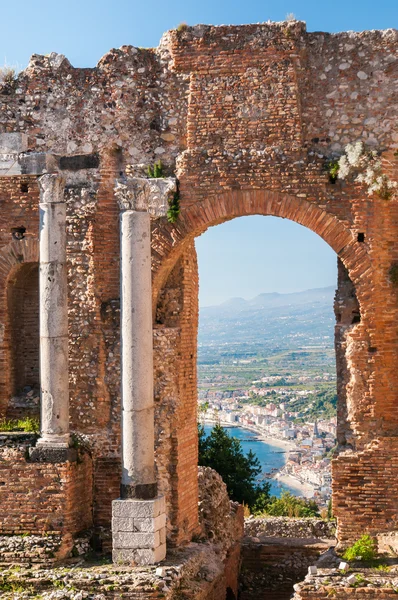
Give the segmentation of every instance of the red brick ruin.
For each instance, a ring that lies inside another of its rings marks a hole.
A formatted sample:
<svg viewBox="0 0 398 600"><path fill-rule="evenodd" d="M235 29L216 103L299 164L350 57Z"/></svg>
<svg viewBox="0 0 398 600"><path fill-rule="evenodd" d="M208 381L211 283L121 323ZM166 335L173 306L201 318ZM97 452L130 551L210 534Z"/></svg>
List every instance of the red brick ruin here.
<svg viewBox="0 0 398 600"><path fill-rule="evenodd" d="M45 459L29 457L30 436L20 436L18 443L8 440L0 449L0 535L25 532L61 534L66 554L72 536L91 527L104 551L111 548L111 502L118 498L121 474L120 377L120 284L119 207L115 194L115 180L146 176L148 166L161 159L166 176L178 178L181 212L174 224L163 217L152 220L152 266L156 477L158 490L166 499L168 546L185 544L198 532L197 417L196 367L198 314L198 275L194 240L208 228L243 215L277 216L297 222L319 235L336 252L339 268L335 303L339 455L333 460L333 510L337 518L339 542L343 545L367 532L373 535L398 529L398 293L390 274L398 264L398 202L367 195L365 187L353 181L330 183L326 162L342 153L346 144L360 140L381 152L386 171L393 177L394 153L398 147L396 87L397 69L397 32L393 30L335 34L306 32L305 24L295 21L237 26L185 26L164 35L157 49L122 47L106 54L95 68L74 68L63 55L33 56L27 68L0 90L0 416L10 418L38 414L39 407L23 394L24 387L39 388L39 290L39 179L46 173L56 173L65 180L67 244L70 431L83 435L89 451L76 461L76 453ZM259 255L259 261L276 259Z"/></svg>

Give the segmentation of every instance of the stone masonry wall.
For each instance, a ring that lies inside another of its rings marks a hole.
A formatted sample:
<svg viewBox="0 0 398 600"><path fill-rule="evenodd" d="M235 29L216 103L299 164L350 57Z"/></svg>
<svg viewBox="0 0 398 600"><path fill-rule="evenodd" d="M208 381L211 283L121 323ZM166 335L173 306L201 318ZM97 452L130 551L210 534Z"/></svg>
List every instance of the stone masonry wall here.
<svg viewBox="0 0 398 600"><path fill-rule="evenodd" d="M338 260L338 278L334 304L334 308L336 320L335 331L336 371L337 379L337 394L338 398L337 409L337 440L339 447L343 449L347 446L354 447L355 445L348 418L347 395L347 386L350 374L347 362L347 345L350 333L360 321L360 309L353 284L350 279L347 270L339 258Z"/></svg>
<svg viewBox="0 0 398 600"><path fill-rule="evenodd" d="M65 556L73 545L72 536L92 527L92 483L91 460L87 454L82 454L77 462L69 462L56 464L31 462L27 456L29 446L33 445L35 436L19 434L15 435L3 434L0 437L0 504L2 508L2 516L0 524L0 535L24 535L31 534L57 536L62 536L63 552Z"/></svg>
<svg viewBox="0 0 398 600"><path fill-rule="evenodd" d="M11 373L12 387L13 394L21 393L26 386L38 391L39 385L39 304L38 265L34 263L27 263L16 270L14 282L9 281L8 312L10 316L12 357L11 364L13 368Z"/></svg>
<svg viewBox="0 0 398 600"><path fill-rule="evenodd" d="M155 390L157 431L156 436L157 441L156 458L159 484L161 492L166 494L168 509L168 520L169 540L176 544L187 539L197 530L198 511L197 506L198 491L197 468L197 441L196 370L198 307L198 279L196 253L193 244L184 253L175 266L159 299L156 311L155 339Z"/></svg>
<svg viewBox="0 0 398 600"><path fill-rule="evenodd" d="M255 598L259 600L270 598L274 600L289 600L293 592L293 585L303 579L308 570L308 566L316 564L319 555L335 544L335 524L320 519L304 518L300 519L281 517L253 518L245 519L244 537L242 541L242 567L240 575L240 596L242 600Z"/></svg>
<svg viewBox="0 0 398 600"><path fill-rule="evenodd" d="M52 153L54 163L66 178L68 259L71 427L86 435L92 454L94 478L94 520L97 530L106 538L111 500L118 496L118 471L120 463L119 248L118 209L112 188L129 164L134 172L144 174L148 165L161 158L166 174L178 175L182 210L175 225L164 219L153 223L154 336L157 354L155 372L158 441L157 460L160 487L168 494L169 536L177 544L197 532L196 433L196 379L197 277L193 240L209 227L235 217L253 214L272 215L293 220L315 231L335 250L354 287L361 319L345 333L343 348L346 371L344 390L346 430L350 432L351 451L337 459L334 475L335 511L342 536L357 536L364 528L358 516L363 504L381 508L373 527L385 530L393 526L388 475L396 478L394 462L385 461L384 447L398 435L396 356L398 351L397 294L389 278L390 267L398 262L397 232L398 202L367 196L365 190L353 182L330 184L325 167L328 158L339 155L346 143L361 140L381 151L386 168L393 177L397 164L392 152L397 149L396 58L397 34L395 30L332 34L306 32L305 24L296 21L238 26L198 26L166 33L157 49L139 49L128 45L108 52L93 69L75 69L62 55L33 56L27 68L14 81L0 87L0 133L20 132L27 162L41 152ZM12 375L14 368L11 316L7 303L11 283L20 265L38 262L38 186L34 175L2 176L0 182L0 410L4 416L13 392ZM14 239L12 228L25 227L24 239ZM165 316L157 321L156 308Z"/></svg>

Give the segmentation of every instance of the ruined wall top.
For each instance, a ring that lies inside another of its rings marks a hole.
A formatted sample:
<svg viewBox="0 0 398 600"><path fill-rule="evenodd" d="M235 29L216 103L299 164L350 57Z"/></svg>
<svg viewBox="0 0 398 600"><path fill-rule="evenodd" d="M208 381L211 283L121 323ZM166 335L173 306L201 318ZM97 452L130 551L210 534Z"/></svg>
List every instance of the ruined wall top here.
<svg viewBox="0 0 398 600"><path fill-rule="evenodd" d="M306 32L305 23L295 21L237 26L216 26L200 25L167 32L156 49L145 49L126 46L112 50L101 59L95 68L75 69L64 56L55 53L45 56L33 55L27 68L12 82L0 87L0 132L19 132L27 135L27 152L46 152L61 156L93 155L111 149L122 149L124 163L147 164L160 158L173 174L177 157L189 147L213 144L215 139L195 139L187 124L196 104L191 104L192 92L198 80L207 84L202 89L210 95L219 94L225 112L224 121L233 113L238 114L245 127L254 128L260 122L255 146L274 145L284 141L294 145L311 144L331 152L340 150L346 143L360 138L375 146L398 147L398 133L395 126L398 108L394 98L397 86L397 30L338 33ZM278 98L279 137L273 137L265 125L271 116L268 106ZM286 107L295 103L294 114L287 109L284 119L283 102ZM78 168L71 163L66 168L73 171ZM84 161L79 167L94 168Z"/></svg>

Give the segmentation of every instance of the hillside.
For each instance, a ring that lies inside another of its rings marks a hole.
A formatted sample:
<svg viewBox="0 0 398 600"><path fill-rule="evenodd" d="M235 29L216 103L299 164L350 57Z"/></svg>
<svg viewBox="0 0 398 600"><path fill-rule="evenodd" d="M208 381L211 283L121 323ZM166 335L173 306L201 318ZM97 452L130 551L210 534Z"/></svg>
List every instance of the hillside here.
<svg viewBox="0 0 398 600"><path fill-rule="evenodd" d="M213 359L218 353L239 356L258 354L264 355L282 350L298 350L310 346L331 349L333 345L333 333L335 320L333 310L333 303L335 288L331 287L308 290L299 293L285 294L274 293L262 294L250 300L239 298L233 298L217 306L204 307L200 309L199 336L199 362L213 354Z"/></svg>

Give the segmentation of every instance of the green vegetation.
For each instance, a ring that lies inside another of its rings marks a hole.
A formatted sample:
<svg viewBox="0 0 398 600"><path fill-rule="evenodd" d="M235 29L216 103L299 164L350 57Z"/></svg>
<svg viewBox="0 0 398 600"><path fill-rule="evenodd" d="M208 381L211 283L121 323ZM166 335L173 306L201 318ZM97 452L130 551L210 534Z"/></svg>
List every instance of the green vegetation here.
<svg viewBox="0 0 398 600"><path fill-rule="evenodd" d="M320 517L318 506L314 500L304 498L295 496L289 492L283 491L280 498L272 496L266 504L264 510L260 512L262 515L277 516L300 517L298 518L311 517Z"/></svg>
<svg viewBox="0 0 398 600"><path fill-rule="evenodd" d="M297 412L303 410L305 418L296 419L296 422L307 420L312 421L320 418L325 419L330 418L336 415L337 399L337 395L335 392L335 384L333 383L332 389L324 389L320 391L312 397L309 404L308 397L304 400L299 400L288 405L290 410Z"/></svg>
<svg viewBox="0 0 398 600"><path fill-rule="evenodd" d="M368 583L368 582L361 573L359 573L355 575L356 581L353 585L355 587L362 587Z"/></svg>
<svg viewBox="0 0 398 600"><path fill-rule="evenodd" d="M377 558L377 546L375 540L367 534L365 534L357 541L351 546L347 548L343 555L343 558L349 561L354 560L359 557L364 561L371 561Z"/></svg>
<svg viewBox="0 0 398 600"><path fill-rule="evenodd" d="M173 196L169 202L169 208L167 212L167 218L170 223L174 223L177 219L180 213L180 194L178 186L178 182L177 184L177 188L176 192L174 192Z"/></svg>
<svg viewBox="0 0 398 600"><path fill-rule="evenodd" d="M235 501L246 504L252 510L263 510L270 498L270 483L257 484L256 478L261 472L260 462L251 450L246 456L242 449L241 442L236 438L232 437L219 425L215 425L211 431L210 435L206 437L203 425L198 425L199 441L199 465L213 468L220 474L226 486L230 498Z"/></svg>
<svg viewBox="0 0 398 600"><path fill-rule="evenodd" d="M9 578L7 574L3 574L5 575L0 576L0 595L2 595L1 592L7 592L15 594L29 593L33 593L33 589L31 585L27 582L14 577L12 573Z"/></svg>
<svg viewBox="0 0 398 600"><path fill-rule="evenodd" d="M169 208L167 212L167 218L170 223L174 223L177 219L180 213L180 194L178 185L177 181L177 189L174 193L172 197L169 201ZM159 160L152 165L154 166L149 165L147 169L147 173L149 178L161 178L165 177L164 169L161 160Z"/></svg>
<svg viewBox="0 0 398 600"><path fill-rule="evenodd" d="M4 64L0 69L0 85L2 84L9 85L13 83L16 79L17 76L15 68L6 64Z"/></svg>
<svg viewBox="0 0 398 600"><path fill-rule="evenodd" d="M334 520L333 510L332 503L332 499L330 498L328 502L326 515L326 519L329 521Z"/></svg>
<svg viewBox="0 0 398 600"><path fill-rule="evenodd" d="M261 515L297 517L319 517L319 510L315 501L297 497L288 492L283 492L280 498L270 495L270 482L264 482L259 484L256 479L261 472L260 462L251 450L246 456L243 452L241 443L237 438L231 437L225 429L219 425L215 425L207 438L203 426L198 424L199 442L199 465L213 468L220 474L227 487L228 494L232 500L245 504L253 514Z"/></svg>
<svg viewBox="0 0 398 600"><path fill-rule="evenodd" d="M374 568L376 569L376 571L387 573L388 572L391 570L391 566L389 566L386 564L383 563Z"/></svg>
<svg viewBox="0 0 398 600"><path fill-rule="evenodd" d="M261 396L251 392L247 400L241 399L241 404L253 404L262 407L284 400L288 405L288 411L299 413L299 416L295 420L296 423L303 423L307 421L313 421L317 419L327 419L336 415L337 398L336 389L336 385L334 381L326 383L320 384L316 387L310 384L302 385L295 383L279 383L284 381L283 378L271 384L257 384L258 388L265 387L269 385L289 387L293 387L295 392L305 389L315 390L315 394L308 396L300 396L294 399L290 399L285 400L274 390L270 390L266 396Z"/></svg>
<svg viewBox="0 0 398 600"><path fill-rule="evenodd" d="M27 418L16 420L8 420L4 418L0 420L0 432L12 432L21 431L29 433L39 433L40 428L39 424L39 420L31 417L25 417Z"/></svg>
<svg viewBox="0 0 398 600"><path fill-rule="evenodd" d="M184 22L183 22L179 24L176 29L179 32L183 32L187 30L188 28L188 24Z"/></svg>
<svg viewBox="0 0 398 600"><path fill-rule="evenodd" d="M389 272L389 278L391 282L394 286L398 286L398 263L395 263L390 267Z"/></svg>
<svg viewBox="0 0 398 600"><path fill-rule="evenodd" d="M147 173L149 178L160 178L164 177L163 166L161 160L159 160L153 164L153 166L148 165Z"/></svg>
<svg viewBox="0 0 398 600"><path fill-rule="evenodd" d="M329 179L330 183L334 184L337 180L338 179L339 167L339 160L335 159L332 159L328 161L326 165L326 169L329 175Z"/></svg>

